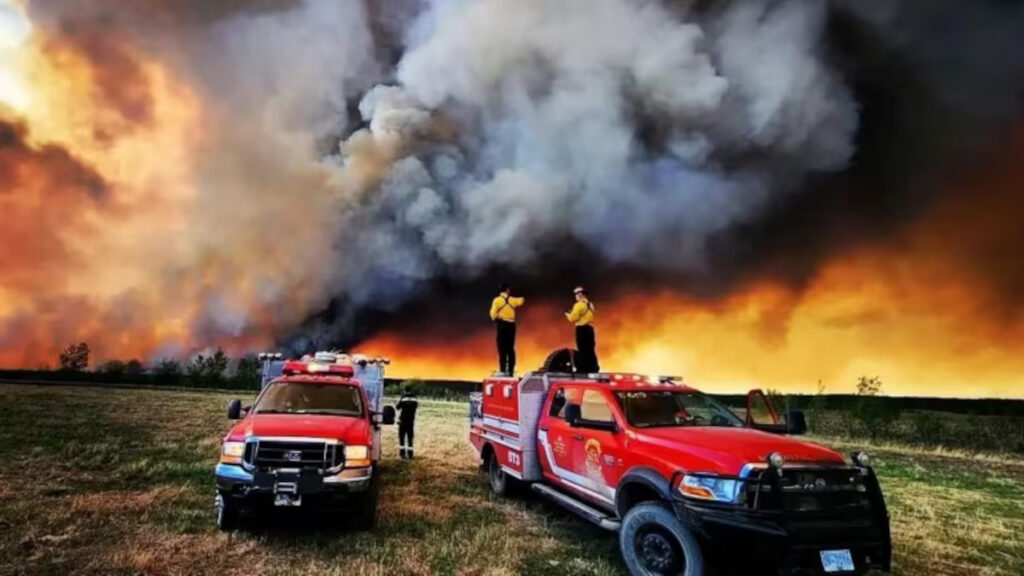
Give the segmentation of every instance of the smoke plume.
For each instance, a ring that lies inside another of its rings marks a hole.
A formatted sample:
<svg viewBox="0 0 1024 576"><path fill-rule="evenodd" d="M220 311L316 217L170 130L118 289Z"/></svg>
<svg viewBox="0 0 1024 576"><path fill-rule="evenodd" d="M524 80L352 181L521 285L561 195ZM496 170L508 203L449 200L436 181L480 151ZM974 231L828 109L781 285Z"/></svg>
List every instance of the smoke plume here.
<svg viewBox="0 0 1024 576"><path fill-rule="evenodd" d="M0 263L0 363L42 362L69 339L89 338L102 356L182 356L214 344L240 352L275 344L295 349L351 345L381 329L401 330L423 311L462 326L497 281L509 279L543 301L580 280L607 296L666 291L714 303L765 279L801 289L837 256L909 226L951 192L939 184L983 159L1021 115L1023 9L992 0L964 6L945 1L747 0L708 2L653 0L417 0L208 2L28 0L23 11L31 36L9 49L0 74L20 78L32 104L10 102L0 136L0 175L16 184L2 190L39 232L7 233ZM32 352L9 336L59 309L76 311L33 328ZM53 263L27 270L24 261Z"/></svg>

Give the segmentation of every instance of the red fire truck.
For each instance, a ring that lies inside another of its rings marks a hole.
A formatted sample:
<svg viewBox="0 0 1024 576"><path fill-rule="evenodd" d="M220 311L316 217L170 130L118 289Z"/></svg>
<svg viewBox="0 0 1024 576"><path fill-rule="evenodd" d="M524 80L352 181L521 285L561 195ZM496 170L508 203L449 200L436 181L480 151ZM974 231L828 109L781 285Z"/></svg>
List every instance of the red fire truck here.
<svg viewBox="0 0 1024 576"><path fill-rule="evenodd" d="M788 437L806 431L802 413L791 412L785 424L763 392L750 392L745 420L712 398L674 378L622 373L579 374L572 371L570 350L552 354L544 368L518 379L495 375L483 381L483 391L472 395L470 411L470 438L497 496L524 485L601 527L618 532L621 553L631 574L701 575L709 565L730 573L761 573L860 574L871 569L890 570L891 544L887 508L869 459L863 452L845 456L828 448Z"/></svg>
<svg viewBox="0 0 1024 576"><path fill-rule="evenodd" d="M239 421L223 439L220 460L215 470L217 492L215 506L217 524L223 531L237 528L243 512L275 507L329 507L335 504L345 505L357 528L369 529L375 524L377 513L378 479L376 466L380 456L380 425L394 423L395 411L391 405L381 408L385 359L323 352L299 360L279 361L280 356L271 355L264 361L276 361L280 375L267 383L252 406L243 408L239 399L230 403L227 417Z"/></svg>

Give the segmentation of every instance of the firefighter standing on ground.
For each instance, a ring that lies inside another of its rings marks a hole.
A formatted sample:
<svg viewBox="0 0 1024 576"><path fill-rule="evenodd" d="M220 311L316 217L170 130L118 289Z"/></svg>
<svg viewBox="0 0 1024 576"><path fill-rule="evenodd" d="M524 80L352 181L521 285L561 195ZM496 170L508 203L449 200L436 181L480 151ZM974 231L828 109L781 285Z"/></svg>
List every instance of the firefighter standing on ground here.
<svg viewBox="0 0 1024 576"><path fill-rule="evenodd" d="M594 305L590 302L586 292L583 287L578 287L573 291L576 301L571 311L564 314L569 321L575 325L576 350L576 366L577 372L588 373L599 373L599 367L596 352L596 338L593 323L595 316Z"/></svg>
<svg viewBox="0 0 1024 576"><path fill-rule="evenodd" d="M413 459L413 444L415 417L418 406L418 402L414 390L407 386L395 409L400 413L398 418L399 424L398 428L401 459Z"/></svg>
<svg viewBox="0 0 1024 576"><path fill-rule="evenodd" d="M524 297L511 297L509 284L502 284L499 289L499 294L492 302L490 310L490 317L496 326L496 340L499 366L498 371L509 376L514 375L516 359L515 350L516 323L515 325L516 309L523 305Z"/></svg>

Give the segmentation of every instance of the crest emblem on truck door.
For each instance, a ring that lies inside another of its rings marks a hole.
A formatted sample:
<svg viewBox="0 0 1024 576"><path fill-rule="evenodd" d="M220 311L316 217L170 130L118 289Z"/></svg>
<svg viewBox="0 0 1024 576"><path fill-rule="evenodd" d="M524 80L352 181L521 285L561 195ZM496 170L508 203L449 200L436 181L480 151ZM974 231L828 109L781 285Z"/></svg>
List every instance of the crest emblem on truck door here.
<svg viewBox="0 0 1024 576"><path fill-rule="evenodd" d="M585 447L586 460L588 466L599 466L602 452L600 442L593 438L586 440Z"/></svg>

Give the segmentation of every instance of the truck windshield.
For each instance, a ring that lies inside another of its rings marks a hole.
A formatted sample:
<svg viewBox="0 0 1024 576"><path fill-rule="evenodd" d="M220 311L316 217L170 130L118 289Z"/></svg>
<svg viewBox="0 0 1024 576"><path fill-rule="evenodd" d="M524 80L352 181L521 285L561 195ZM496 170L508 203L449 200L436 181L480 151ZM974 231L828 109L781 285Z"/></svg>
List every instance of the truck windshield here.
<svg viewBox="0 0 1024 576"><path fill-rule="evenodd" d="M364 413L358 387L343 384L306 382L273 382L267 387L254 408L254 413L264 413L326 414L333 415L360 416Z"/></svg>
<svg viewBox="0 0 1024 576"><path fill-rule="evenodd" d="M704 426L743 427L743 422L728 409L704 394L691 391L636 390L615 392L616 397L630 425L640 428L688 426Z"/></svg>

